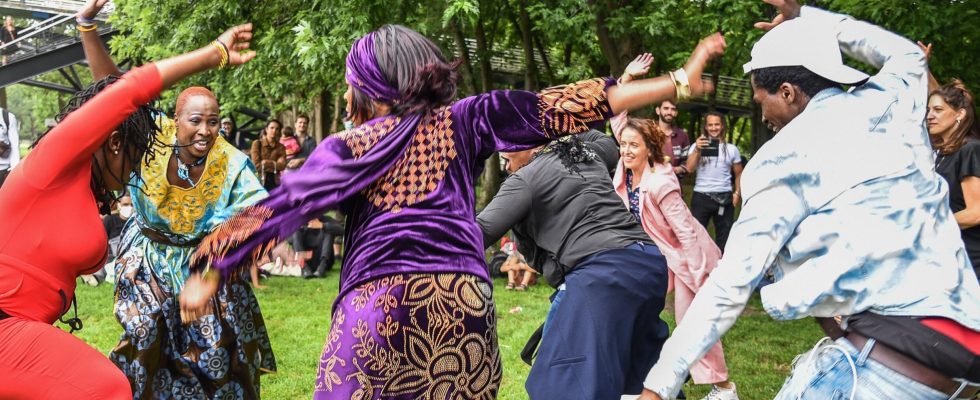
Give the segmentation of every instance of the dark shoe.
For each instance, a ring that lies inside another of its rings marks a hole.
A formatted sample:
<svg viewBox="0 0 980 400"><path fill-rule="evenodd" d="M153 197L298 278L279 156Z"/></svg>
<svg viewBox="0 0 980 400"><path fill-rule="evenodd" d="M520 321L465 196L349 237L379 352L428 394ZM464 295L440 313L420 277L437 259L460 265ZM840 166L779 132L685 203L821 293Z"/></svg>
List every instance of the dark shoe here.
<svg viewBox="0 0 980 400"><path fill-rule="evenodd" d="M302 275L303 279L311 279L315 277L314 272L309 269L304 267L302 270Z"/></svg>
<svg viewBox="0 0 980 400"><path fill-rule="evenodd" d="M317 278L322 278L326 277L327 273L331 268L325 262L321 262L318 266L315 274Z"/></svg>

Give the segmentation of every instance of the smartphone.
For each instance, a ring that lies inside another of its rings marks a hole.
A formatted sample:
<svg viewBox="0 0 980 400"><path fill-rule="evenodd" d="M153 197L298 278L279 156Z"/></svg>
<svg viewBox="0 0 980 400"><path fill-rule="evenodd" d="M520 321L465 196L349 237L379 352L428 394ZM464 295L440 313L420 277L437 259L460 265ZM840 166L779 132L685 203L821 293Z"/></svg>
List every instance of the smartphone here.
<svg viewBox="0 0 980 400"><path fill-rule="evenodd" d="M700 150L701 156L704 157L718 157L719 153L720 140L716 138L709 139L709 144Z"/></svg>

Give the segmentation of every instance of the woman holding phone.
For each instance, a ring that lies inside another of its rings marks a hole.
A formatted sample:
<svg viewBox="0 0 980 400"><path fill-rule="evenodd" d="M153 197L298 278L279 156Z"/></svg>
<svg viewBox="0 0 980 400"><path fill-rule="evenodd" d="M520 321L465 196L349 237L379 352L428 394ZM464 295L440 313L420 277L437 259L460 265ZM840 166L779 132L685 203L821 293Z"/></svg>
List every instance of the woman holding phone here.
<svg viewBox="0 0 980 400"><path fill-rule="evenodd" d="M737 146L727 143L725 139L726 127L722 113L710 112L705 117L702 135L697 140L688 157L686 168L692 173L696 173L694 190L691 201L691 211L695 218L707 229L712 219L715 226L715 243L724 252L728 236L734 221L735 205L740 203L740 179L743 168L741 156Z"/></svg>

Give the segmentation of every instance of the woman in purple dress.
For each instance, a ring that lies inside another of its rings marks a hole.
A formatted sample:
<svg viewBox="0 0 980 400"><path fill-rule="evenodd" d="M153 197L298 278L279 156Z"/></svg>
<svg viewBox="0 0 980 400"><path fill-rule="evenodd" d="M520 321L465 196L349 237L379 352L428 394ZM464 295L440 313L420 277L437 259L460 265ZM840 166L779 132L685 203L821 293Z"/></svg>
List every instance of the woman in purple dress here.
<svg viewBox="0 0 980 400"><path fill-rule="evenodd" d="M182 295L181 306L190 317L203 311L217 280L246 268L311 219L330 209L340 209L348 216L345 242L348 250L342 268L340 292L334 304L331 326L321 358L314 397L336 399L495 399L501 375L493 297L474 207L474 184L486 160L494 151L517 151L539 146L558 136L585 131L620 112L701 91L700 75L707 60L723 52L724 40L717 34L702 40L688 64L671 75L634 82L617 88L613 79L593 79L537 92L498 90L456 101L457 63L448 63L437 46L419 33L401 26L387 25L356 40L347 58L348 110L357 127L325 139L300 170L283 177L281 185L268 198L226 222L203 241L195 257L200 274L190 279Z"/></svg>

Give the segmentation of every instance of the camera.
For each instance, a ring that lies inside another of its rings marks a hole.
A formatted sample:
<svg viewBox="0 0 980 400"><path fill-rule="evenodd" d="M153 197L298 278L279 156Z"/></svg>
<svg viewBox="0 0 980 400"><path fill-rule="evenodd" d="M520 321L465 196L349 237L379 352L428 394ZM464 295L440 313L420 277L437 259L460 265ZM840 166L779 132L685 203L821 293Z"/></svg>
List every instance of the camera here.
<svg viewBox="0 0 980 400"><path fill-rule="evenodd" d="M719 152L720 140L716 138L711 138L708 145L702 148L700 151L702 157L719 157Z"/></svg>

